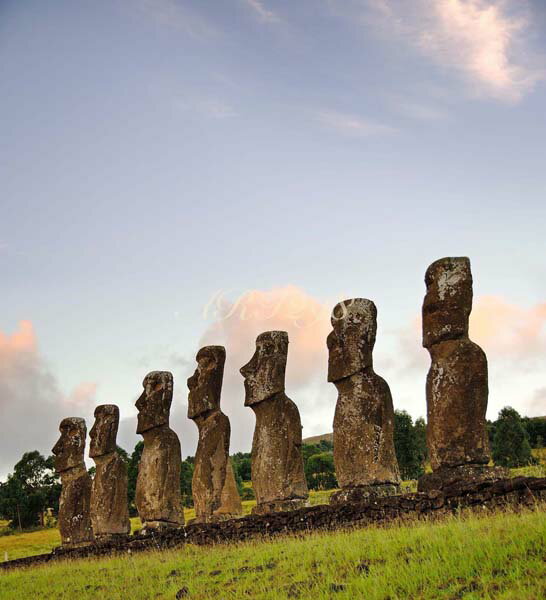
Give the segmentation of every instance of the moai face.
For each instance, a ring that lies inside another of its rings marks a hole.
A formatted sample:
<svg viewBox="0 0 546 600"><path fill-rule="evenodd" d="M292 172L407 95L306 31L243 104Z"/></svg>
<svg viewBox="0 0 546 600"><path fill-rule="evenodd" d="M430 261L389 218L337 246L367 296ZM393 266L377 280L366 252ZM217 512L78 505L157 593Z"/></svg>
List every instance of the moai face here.
<svg viewBox="0 0 546 600"><path fill-rule="evenodd" d="M373 362L372 355L376 337L377 323L377 309L372 301L361 298L355 298L338 303L333 309L331 320L333 331L328 335L327 344L329 352L328 375L328 382L334 382L346 378L368 367L372 366Z"/></svg>
<svg viewBox="0 0 546 600"><path fill-rule="evenodd" d="M55 470L59 473L61 473L75 467L84 466L84 454L86 434L86 428L85 419L73 417L63 419L60 424L59 429L61 436L51 451L55 456Z"/></svg>
<svg viewBox="0 0 546 600"><path fill-rule="evenodd" d="M472 278L470 260L465 257L448 257L436 261L430 265L425 274L425 281L427 289L422 309L423 345L427 349L435 344L450 339L457 339L463 337L468 337L468 325L472 304Z"/></svg>
<svg viewBox="0 0 546 600"><path fill-rule="evenodd" d="M192 419L202 414L212 410L219 409L222 384L225 360L226 355L225 348L221 346L205 346L199 350L196 357L197 363L197 367L193 375L187 380L187 384L190 391L188 398L188 418Z"/></svg>
<svg viewBox="0 0 546 600"><path fill-rule="evenodd" d="M114 405L101 405L96 407L94 414L95 422L90 432L90 447L89 456L93 458L108 454L116 451L116 440L119 423L119 408Z"/></svg>
<svg viewBox="0 0 546 600"><path fill-rule="evenodd" d="M148 374L143 381L143 392L136 402L135 405L138 410L137 434L141 434L153 428L160 426L169 424L169 414L172 401L173 387L173 378L172 373L164 371L156 371Z"/></svg>
<svg viewBox="0 0 546 600"><path fill-rule="evenodd" d="M285 390L285 376L288 347L288 333L283 331L271 331L260 334L256 340L256 350L250 361L239 370L245 380L245 406L251 406Z"/></svg>

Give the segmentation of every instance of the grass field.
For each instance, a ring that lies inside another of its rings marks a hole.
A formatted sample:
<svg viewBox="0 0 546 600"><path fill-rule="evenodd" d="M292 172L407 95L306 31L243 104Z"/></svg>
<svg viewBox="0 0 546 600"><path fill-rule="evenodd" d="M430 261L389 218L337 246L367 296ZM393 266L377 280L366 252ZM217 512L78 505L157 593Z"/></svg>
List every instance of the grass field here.
<svg viewBox="0 0 546 600"><path fill-rule="evenodd" d="M161 552L155 551L128 556L67 562L7 573L0 576L0 599L34 598L39 599L92 598L144 600L185 598L198 599L267 599L294 598L320 600L331 599L400 600L464 599L537 600L546 597L546 513L537 511L519 513L502 513L453 517L444 521L374 527L346 532L316 534L210 547L189 546L181 549Z"/></svg>

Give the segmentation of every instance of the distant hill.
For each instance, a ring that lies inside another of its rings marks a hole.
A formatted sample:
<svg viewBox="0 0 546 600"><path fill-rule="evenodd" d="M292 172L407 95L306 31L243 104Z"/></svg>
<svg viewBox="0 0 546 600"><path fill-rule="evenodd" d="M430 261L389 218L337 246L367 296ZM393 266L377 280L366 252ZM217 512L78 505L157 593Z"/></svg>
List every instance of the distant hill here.
<svg viewBox="0 0 546 600"><path fill-rule="evenodd" d="M321 441L326 441L334 443L333 442L333 433L328 433L324 434L313 436L303 439L303 443L305 444L314 445L312 444L317 444Z"/></svg>

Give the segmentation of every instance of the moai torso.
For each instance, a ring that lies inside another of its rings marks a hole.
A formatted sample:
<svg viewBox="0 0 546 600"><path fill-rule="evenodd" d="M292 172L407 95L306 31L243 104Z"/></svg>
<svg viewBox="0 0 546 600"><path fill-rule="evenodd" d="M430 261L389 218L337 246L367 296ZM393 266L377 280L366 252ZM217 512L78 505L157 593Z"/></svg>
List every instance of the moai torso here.
<svg viewBox="0 0 546 600"><path fill-rule="evenodd" d="M140 517L145 529L157 529L165 527L178 527L184 525L184 516L182 504L180 479L181 471L181 449L178 437L169 427L169 414L172 401L173 385L172 373L167 372L152 372L147 375L143 383L144 391L135 404L139 411L137 431L144 439L144 446L139 467L136 487L135 502Z"/></svg>
<svg viewBox="0 0 546 600"><path fill-rule="evenodd" d="M90 513L91 479L85 467L84 458L86 431L85 421L80 418L64 418L59 427L61 435L51 452L55 455L55 469L61 476L62 487L59 505L58 523L63 546L74 546L90 544L93 540Z"/></svg>
<svg viewBox="0 0 546 600"><path fill-rule="evenodd" d="M229 459L230 425L228 417L220 409L221 392L225 359L225 349L221 346L207 346L200 349L197 355L197 367L193 375L188 380L189 395L188 402L188 418L194 420L199 430L199 439L195 459L192 483L192 492L196 514L196 520L205 522L227 517L227 513L219 514L222 503L222 493L225 487Z"/></svg>
<svg viewBox="0 0 546 600"><path fill-rule="evenodd" d="M305 479L301 450L302 440L302 432L300 416L297 407L284 393L284 384L288 344L288 335L284 332L273 331L260 334L256 341L256 351L250 362L240 369L245 380L246 404L254 410L256 419L252 450L252 479L257 505L253 512L261 513L292 509L303 505L308 496L308 491Z"/></svg>
<svg viewBox="0 0 546 600"><path fill-rule="evenodd" d="M333 496L332 503L348 500L360 500L371 494L382 495L397 493L400 481L398 465L394 448L394 412L391 394L387 382L374 372L372 355L376 334L376 306L369 300L358 298L338 303L332 313L332 331L328 337L329 361L328 380L336 385L338 396L333 424L334 440L334 458L337 480L343 492Z"/></svg>
<svg viewBox="0 0 546 600"><path fill-rule="evenodd" d="M94 535L98 539L106 539L121 535L127 535L130 531L130 526L127 495L128 487L127 467L117 451L116 446L116 440L119 423L119 410L117 406L111 405L100 405L95 410L95 423L90 432L90 457L96 462L96 470L92 485L91 498L91 518Z"/></svg>
<svg viewBox="0 0 546 600"><path fill-rule="evenodd" d="M488 397L488 383L487 360L483 349L468 339L468 323L472 305L472 278L469 258L446 258L436 261L428 268L425 278L427 290L423 305L423 346L430 352L431 364L427 378L426 390L427 404L427 443L432 469L450 468L467 465L486 465L489 460L489 449L485 419Z"/></svg>

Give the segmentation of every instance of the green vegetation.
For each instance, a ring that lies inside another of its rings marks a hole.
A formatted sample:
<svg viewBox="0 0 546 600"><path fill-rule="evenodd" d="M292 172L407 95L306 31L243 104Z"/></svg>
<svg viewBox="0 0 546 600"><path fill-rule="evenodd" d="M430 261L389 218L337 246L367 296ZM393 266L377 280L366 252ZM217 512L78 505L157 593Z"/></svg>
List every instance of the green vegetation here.
<svg viewBox="0 0 546 600"><path fill-rule="evenodd" d="M427 455L425 431L426 425L423 418L418 418L414 424L412 418L406 411L396 410L395 415L394 442L396 454L402 479L416 479L424 473Z"/></svg>
<svg viewBox="0 0 546 600"><path fill-rule="evenodd" d="M0 485L0 517L10 521L13 526L21 529L44 524L44 514L47 508L58 508L58 500L60 493L60 484L53 472L53 457L46 459L37 451L26 452L19 462L15 465L13 473L9 475L7 481Z"/></svg>
<svg viewBox="0 0 546 600"><path fill-rule="evenodd" d="M192 598L198 600L217 598L224 600L241 598L266 599L296 598L317 600L362 598L367 600L438 599L491 599L534 600L546 596L546 521L544 513L537 510L518 514L503 513L454 517L442 522L422 522L341 532L316 534L210 547L188 547L162 552L154 551L128 556L67 562L6 573L0 577L0 598L22 598L61 599L65 598L156 599Z"/></svg>
<svg viewBox="0 0 546 600"><path fill-rule="evenodd" d="M497 421L492 446L492 456L495 463L505 467L519 467L528 465L532 462L531 449L529 441L529 436L517 411L510 407L506 407L501 410Z"/></svg>

